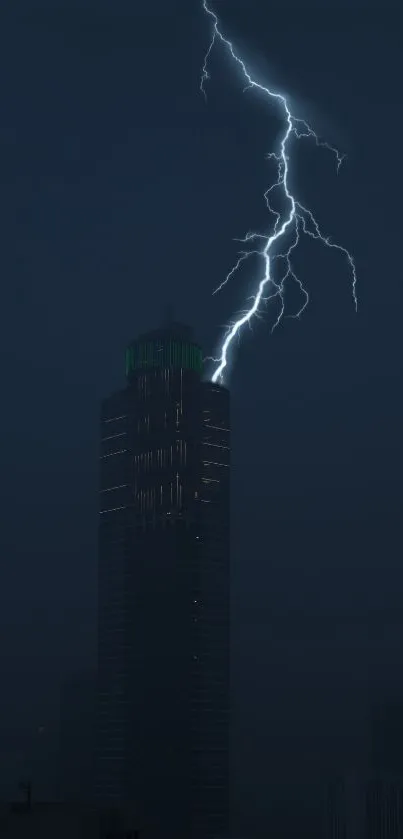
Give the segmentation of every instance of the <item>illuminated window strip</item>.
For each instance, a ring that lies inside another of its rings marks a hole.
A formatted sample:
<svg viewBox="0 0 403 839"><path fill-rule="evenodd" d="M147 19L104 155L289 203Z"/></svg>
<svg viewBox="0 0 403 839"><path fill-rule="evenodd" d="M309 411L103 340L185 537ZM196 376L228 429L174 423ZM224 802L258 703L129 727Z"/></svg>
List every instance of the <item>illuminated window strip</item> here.
<svg viewBox="0 0 403 839"><path fill-rule="evenodd" d="M209 442L203 441L202 445L214 447L222 449L229 450L229 447L224 445L216 444Z"/></svg>
<svg viewBox="0 0 403 839"><path fill-rule="evenodd" d="M212 465L222 467L229 468L229 464L220 463L207 461L203 461L203 465L205 466L208 465Z"/></svg>
<svg viewBox="0 0 403 839"><path fill-rule="evenodd" d="M118 451L107 454L100 457L100 459L104 459L121 454L122 453L126 453L129 451L126 449L122 449L124 450L118 450Z"/></svg>
<svg viewBox="0 0 403 839"><path fill-rule="evenodd" d="M127 432L120 432L122 433L117 433L112 435L106 436L108 437L101 438L101 442L103 442L120 437L125 436L127 436Z"/></svg>
<svg viewBox="0 0 403 839"><path fill-rule="evenodd" d="M122 488L126 488L130 485L126 484L122 484L124 485L118 485L110 487L105 489L99 490L100 493L103 493L108 492Z"/></svg>
<svg viewBox="0 0 403 839"><path fill-rule="evenodd" d="M110 418L103 418L101 421L105 423L109 423L115 421L121 420L122 419L127 418L127 415L120 415L122 416L118 416Z"/></svg>
<svg viewBox="0 0 403 839"><path fill-rule="evenodd" d="M127 509L127 507L125 506L119 506L121 507L112 508L100 511L100 515L102 515L111 512Z"/></svg>
<svg viewBox="0 0 403 839"><path fill-rule="evenodd" d="M204 427L207 428L222 431L230 433L230 429L225 428L223 427L212 425L205 423Z"/></svg>

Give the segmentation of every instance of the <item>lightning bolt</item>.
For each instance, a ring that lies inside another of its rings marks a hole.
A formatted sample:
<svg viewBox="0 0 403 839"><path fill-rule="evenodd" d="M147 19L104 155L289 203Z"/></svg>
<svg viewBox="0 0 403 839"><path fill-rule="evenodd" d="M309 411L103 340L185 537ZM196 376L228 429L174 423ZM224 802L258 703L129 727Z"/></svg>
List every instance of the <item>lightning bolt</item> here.
<svg viewBox="0 0 403 839"><path fill-rule="evenodd" d="M277 178L264 194L265 202L270 214L275 217L273 229L269 236L251 231L240 241L246 244L262 242L262 249L244 250L240 252L238 260L222 282L212 294L218 293L232 278L244 262L253 255L258 255L263 262L264 272L251 299L251 305L227 328L218 358L209 359L217 364L212 377L213 382L222 381L224 371L227 366L229 349L235 338L239 338L243 327L259 315L262 304L277 298L280 303L280 311L271 331L277 327L285 315L285 305L284 298L287 284L292 281L298 285L303 298L302 306L292 317L299 318L308 304L309 296L302 282L294 272L291 260L293 252L299 244L301 235L305 235L319 241L327 247L339 251L346 259L351 273L352 293L355 309L358 305L356 289L357 277L355 262L349 251L343 246L334 242L322 232L311 210L302 205L289 190L289 146L292 138L313 140L317 146L326 149L334 155L338 172L345 156L327 142L322 141L306 121L296 117L292 114L286 97L253 79L244 62L237 53L231 41L226 38L220 28L219 19L206 0L202 0L203 9L212 22L212 37L205 56L201 74L200 89L206 99L206 83L210 78L208 67L211 54L216 42L220 42L240 69L246 82L244 90L256 89L281 108L284 115L284 131L278 152L269 152L267 159L275 162L277 169ZM288 209L285 213L278 212L271 206L271 197L277 191L282 194ZM273 276L272 263L282 260L284 268L278 280ZM278 253L278 247L283 239L287 240L289 235L293 239L284 253Z"/></svg>

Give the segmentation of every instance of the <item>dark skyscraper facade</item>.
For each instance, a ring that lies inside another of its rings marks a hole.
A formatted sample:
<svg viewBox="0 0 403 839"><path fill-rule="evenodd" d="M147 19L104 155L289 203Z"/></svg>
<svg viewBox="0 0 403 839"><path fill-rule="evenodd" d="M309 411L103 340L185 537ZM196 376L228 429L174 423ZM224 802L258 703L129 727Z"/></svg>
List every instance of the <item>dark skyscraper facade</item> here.
<svg viewBox="0 0 403 839"><path fill-rule="evenodd" d="M216 384L202 381L202 352L187 328L177 324L144 335L129 346L126 355L126 387L103 401L101 412L98 637L97 796L103 806L128 807L145 837L220 837L228 834L229 808L229 591L230 587L229 490L230 443L228 390Z"/></svg>

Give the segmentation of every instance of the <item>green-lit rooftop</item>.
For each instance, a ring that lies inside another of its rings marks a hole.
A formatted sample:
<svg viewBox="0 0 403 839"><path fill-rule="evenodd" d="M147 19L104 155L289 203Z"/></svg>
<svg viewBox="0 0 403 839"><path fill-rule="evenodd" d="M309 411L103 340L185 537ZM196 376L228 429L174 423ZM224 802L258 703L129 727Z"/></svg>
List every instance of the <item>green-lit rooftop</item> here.
<svg viewBox="0 0 403 839"><path fill-rule="evenodd" d="M126 351L126 376L130 377L133 372L155 368L179 368L193 370L201 374L203 366L202 349L193 339L192 329L181 324L173 324L165 328L146 333L129 345Z"/></svg>

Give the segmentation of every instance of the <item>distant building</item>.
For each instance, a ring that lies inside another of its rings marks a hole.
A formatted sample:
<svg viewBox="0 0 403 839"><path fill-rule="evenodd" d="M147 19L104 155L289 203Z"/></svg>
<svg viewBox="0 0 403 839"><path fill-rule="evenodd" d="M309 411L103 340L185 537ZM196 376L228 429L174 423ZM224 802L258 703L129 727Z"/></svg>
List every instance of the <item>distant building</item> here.
<svg viewBox="0 0 403 839"><path fill-rule="evenodd" d="M403 700L380 704L373 709L371 724L371 738L370 765L371 773L377 775L386 774L390 776L403 777Z"/></svg>
<svg viewBox="0 0 403 839"><path fill-rule="evenodd" d="M33 802L29 807L24 803L16 803L5 805L0 805L0 833L1 839L99 839L100 835L99 820L95 811L87 810L57 802Z"/></svg>
<svg viewBox="0 0 403 839"><path fill-rule="evenodd" d="M355 773L350 773L332 782L327 789L325 813L326 839L403 839L403 701L395 701L380 703L372 710L368 735L369 749L366 767Z"/></svg>
<svg viewBox="0 0 403 839"><path fill-rule="evenodd" d="M58 759L60 770L59 797L64 801L88 801L93 780L94 762L94 752L96 681L95 673L89 671L76 674L67 681L62 687L60 704L59 749Z"/></svg>
<svg viewBox="0 0 403 839"><path fill-rule="evenodd" d="M130 825L130 815L111 809L101 813L91 804L55 801L51 802L37 801L33 798L31 786L29 782L20 786L24 800L0 805L0 839L140 839L139 832Z"/></svg>
<svg viewBox="0 0 403 839"><path fill-rule="evenodd" d="M361 773L351 773L334 779L328 786L325 807L325 839L365 839L366 810L365 799L366 793L365 780Z"/></svg>
<svg viewBox="0 0 403 839"><path fill-rule="evenodd" d="M42 800L59 800L60 772L59 733L57 717L46 719L46 725L27 724L25 719L21 719L19 728L11 728L7 731L0 734L0 754L2 766L2 780L0 792L0 801L10 801L22 777L28 777L32 779L36 796Z"/></svg>
<svg viewBox="0 0 403 839"><path fill-rule="evenodd" d="M367 783L366 796L366 839L403 839L403 778L384 777L374 777Z"/></svg>
<svg viewBox="0 0 403 839"><path fill-rule="evenodd" d="M227 836L229 815L229 475L230 455L229 392L222 386L202 381L202 353L187 327L175 323L140 337L129 346L126 356L127 386L102 402L99 504L98 652L97 799L101 806L113 805L132 808L143 839L192 839Z"/></svg>
<svg viewBox="0 0 403 839"><path fill-rule="evenodd" d="M398 701L380 703L373 711L371 723L371 743L369 779L367 783L366 795L367 839L403 839L403 701Z"/></svg>

